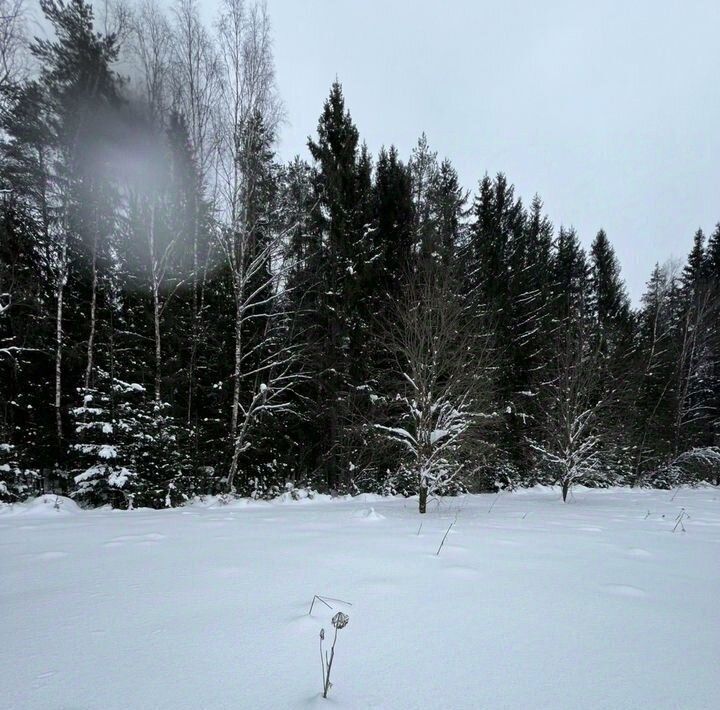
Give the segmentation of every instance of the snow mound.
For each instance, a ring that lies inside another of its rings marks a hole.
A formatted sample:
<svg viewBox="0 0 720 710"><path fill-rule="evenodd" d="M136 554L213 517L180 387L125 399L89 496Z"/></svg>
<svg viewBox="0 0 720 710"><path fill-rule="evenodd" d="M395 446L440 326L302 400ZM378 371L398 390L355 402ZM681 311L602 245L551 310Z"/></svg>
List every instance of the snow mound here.
<svg viewBox="0 0 720 710"><path fill-rule="evenodd" d="M371 508L359 510L354 513L353 517L364 520L371 521L376 521L385 519L385 516L378 514L372 506Z"/></svg>
<svg viewBox="0 0 720 710"><path fill-rule="evenodd" d="M30 499L22 503L16 503L6 508L5 510L7 514L16 515L29 515L39 517L76 514L82 511L75 501L67 497L50 494L45 494L33 499Z"/></svg>
<svg viewBox="0 0 720 710"><path fill-rule="evenodd" d="M297 503L308 503L329 502L334 500L333 496L326 494L316 492L316 491L303 488L297 488L285 492L273 499L272 502L280 504Z"/></svg>
<svg viewBox="0 0 720 710"><path fill-rule="evenodd" d="M191 501L189 505L212 509L239 509L267 505L268 501L246 497L236 497L217 495L205 496L202 498L196 498Z"/></svg>

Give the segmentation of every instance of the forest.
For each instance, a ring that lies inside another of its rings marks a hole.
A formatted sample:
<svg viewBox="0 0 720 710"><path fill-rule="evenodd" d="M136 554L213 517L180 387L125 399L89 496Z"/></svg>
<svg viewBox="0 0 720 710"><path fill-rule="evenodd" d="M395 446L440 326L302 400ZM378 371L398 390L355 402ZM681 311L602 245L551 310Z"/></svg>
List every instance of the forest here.
<svg viewBox="0 0 720 710"><path fill-rule="evenodd" d="M631 304L609 236L600 229L587 250L572 227L551 224L540 196L522 199L506 174L487 175L478 164L478 184L468 192L450 161L437 155L424 133L407 157L391 145L372 156L354 123L339 80L333 83L308 140L309 157L283 162L275 155L285 116L275 77L270 19L264 5L250 0L223 0L215 22L203 21L196 0L175 0L168 8L150 0L94 8L85 0L39 0L49 37L33 38L24 0L0 0L0 500L12 503L47 491L69 496L84 506L171 508L203 495L267 498L299 490L417 496L421 513L432 496L553 484L566 496L573 485L674 487L681 484L720 483L720 225L686 225L694 243L683 264L659 254L639 305Z"/></svg>

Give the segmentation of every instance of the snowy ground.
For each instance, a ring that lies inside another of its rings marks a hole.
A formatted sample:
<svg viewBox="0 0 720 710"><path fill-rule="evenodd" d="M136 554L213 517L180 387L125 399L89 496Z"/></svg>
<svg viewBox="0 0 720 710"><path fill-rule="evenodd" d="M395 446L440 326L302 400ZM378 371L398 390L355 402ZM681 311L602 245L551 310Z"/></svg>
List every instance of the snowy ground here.
<svg viewBox="0 0 720 710"><path fill-rule="evenodd" d="M421 520L412 501L362 497L347 501L193 506L169 511L78 511L68 502L58 511L45 502L0 510L0 707L8 709L260 708L530 708L534 709L720 708L720 491L710 488L677 492L628 490L576 491L572 501L563 506L556 491L538 490L501 495L489 513L494 495L446 499ZM316 603L311 617L307 611L316 592L353 603L334 606L350 615L350 624L340 632L329 700L322 701L318 633L334 612ZM685 532L670 532L682 507L689 513ZM435 555L447 526L456 520L439 556Z"/></svg>

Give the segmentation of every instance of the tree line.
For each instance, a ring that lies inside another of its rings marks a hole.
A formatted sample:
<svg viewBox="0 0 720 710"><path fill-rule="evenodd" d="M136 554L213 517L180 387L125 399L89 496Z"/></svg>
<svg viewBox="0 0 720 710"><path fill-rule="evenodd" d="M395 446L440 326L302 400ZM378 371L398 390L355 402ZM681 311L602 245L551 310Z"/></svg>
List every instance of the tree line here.
<svg viewBox="0 0 720 710"><path fill-rule="evenodd" d="M361 141L338 82L333 84L308 145L310 158L281 163L274 151L284 112L275 82L270 22L263 4L225 0L212 27L202 23L195 0L177 0L168 11L148 0L133 6L111 5L99 22L86 0L40 0L40 5L53 37L29 40L21 0L0 0L0 498L10 502L44 490L66 493L89 505L171 507L203 493L265 497L304 486L331 491L418 494L422 513L433 494L547 483L561 484L564 499L573 483L673 486L683 482L720 481L720 224L707 236L699 229L686 263L656 265L638 309L631 306L610 240L601 230L586 253L574 229L553 227L538 196L526 205L503 174L482 177L473 195L463 188L451 161L439 159L423 134L406 161L393 146L373 157Z"/></svg>

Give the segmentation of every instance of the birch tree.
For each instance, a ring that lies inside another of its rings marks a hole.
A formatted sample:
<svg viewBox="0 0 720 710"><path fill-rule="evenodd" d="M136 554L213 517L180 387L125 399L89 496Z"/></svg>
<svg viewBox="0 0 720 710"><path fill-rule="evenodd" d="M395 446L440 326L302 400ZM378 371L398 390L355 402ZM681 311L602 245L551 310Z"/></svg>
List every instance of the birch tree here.
<svg viewBox="0 0 720 710"><path fill-rule="evenodd" d="M302 376L297 370L297 348L288 341L288 315L282 307L287 285L287 231L279 227L274 217L272 147L281 112L275 82L269 19L264 5L247 6L240 0L225 0L218 24L218 31L223 89L219 125L221 218L220 243L229 272L234 302L234 354L230 424L231 458L226 482L228 490L234 493L241 455L252 445L251 434L254 424L265 414L293 413L294 409L289 397ZM247 332L257 323L261 325L250 340Z"/></svg>
<svg viewBox="0 0 720 710"><path fill-rule="evenodd" d="M216 202L218 146L217 126L214 117L221 96L220 75L220 62L215 42L200 20L197 1L193 0L177 0L173 10L173 47L171 59L172 104L183 116L187 126L198 176L198 185L193 194L191 235L192 263L190 272L192 305L192 331L188 372L187 421L192 418L196 385L196 367L203 329L203 319L208 272L211 263L214 243L208 238L207 230L203 231L203 199L206 194L211 204Z"/></svg>
<svg viewBox="0 0 720 710"><path fill-rule="evenodd" d="M170 24L161 9L154 0L144 0L139 6L132 17L129 47L133 59L139 70L143 96L150 116L159 122L164 117L171 99L171 60L173 48L173 37Z"/></svg>

